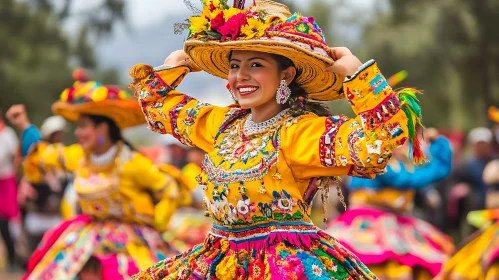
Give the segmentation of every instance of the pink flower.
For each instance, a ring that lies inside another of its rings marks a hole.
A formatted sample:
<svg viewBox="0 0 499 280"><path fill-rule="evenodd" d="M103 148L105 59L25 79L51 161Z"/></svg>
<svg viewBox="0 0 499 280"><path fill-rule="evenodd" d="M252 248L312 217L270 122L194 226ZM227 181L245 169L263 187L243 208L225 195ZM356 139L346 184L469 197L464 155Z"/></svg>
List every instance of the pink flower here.
<svg viewBox="0 0 499 280"><path fill-rule="evenodd" d="M235 40L240 34L241 28L247 23L247 19L245 14L241 13L233 16L228 19L226 23L217 30L222 36L221 40L225 40L227 37L231 37L232 40Z"/></svg>
<svg viewBox="0 0 499 280"><path fill-rule="evenodd" d="M219 28L223 26L225 23L224 14L222 10L221 12L214 17L211 21L211 29L215 31L219 32Z"/></svg>

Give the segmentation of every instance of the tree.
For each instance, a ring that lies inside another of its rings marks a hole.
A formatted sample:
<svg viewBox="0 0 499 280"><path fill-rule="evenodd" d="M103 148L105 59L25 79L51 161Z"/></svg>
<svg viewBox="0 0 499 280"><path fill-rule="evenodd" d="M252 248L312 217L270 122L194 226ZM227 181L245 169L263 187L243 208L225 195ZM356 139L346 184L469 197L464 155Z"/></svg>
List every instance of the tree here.
<svg viewBox="0 0 499 280"><path fill-rule="evenodd" d="M396 71L404 68L410 73L406 84L414 85L425 90L426 94L422 99L425 121L429 125L465 129L473 126L486 124L486 107L499 102L498 93L498 85L496 80L499 63L499 36L493 27L499 25L499 3L495 1L452 0L432 1L426 0L414 2L390 0L390 9L383 12L376 20L365 26L364 33L365 49L382 64L383 70Z"/></svg>
<svg viewBox="0 0 499 280"><path fill-rule="evenodd" d="M79 12L76 16L81 17L85 23L83 28L99 35L104 35L112 31L112 29L115 23L120 21L126 24L125 17L125 10L126 4L124 0L102 0L101 2L85 11ZM57 16L61 21L76 15L71 14L71 12L74 1L72 0L66 0L62 1L62 8L57 9L56 3L61 1L49 0L31 0L41 10L52 13Z"/></svg>
<svg viewBox="0 0 499 280"><path fill-rule="evenodd" d="M14 0L2 0L0 4L0 63L0 82L4 91L0 96L0 109L6 110L11 104L20 103L25 104L35 124L51 114L51 104L58 99L61 92L72 85L73 81L71 74L74 67L82 67L93 70L92 78L107 83L116 83L120 80L114 69L99 69L89 39L91 33L108 32L109 28L100 28L94 29L91 24L83 25L78 35L72 39L65 34L61 28L63 20L71 15L55 11L52 0L34 0L30 2L22 2ZM105 0L104 4L119 11L123 11L122 1L112 0ZM100 27L113 25L88 21ZM115 12L116 17L121 18L123 13ZM67 0L67 6L72 2Z"/></svg>
<svg viewBox="0 0 499 280"><path fill-rule="evenodd" d="M0 103L3 110L15 103L25 103L33 118L38 120L50 114L50 105L57 98L64 88L72 84L71 71L68 64L71 53L70 46L59 27L58 20L49 14L36 9L32 9L26 4L20 3L14 0L2 0L0 4L0 42L0 83L4 92L0 95Z"/></svg>

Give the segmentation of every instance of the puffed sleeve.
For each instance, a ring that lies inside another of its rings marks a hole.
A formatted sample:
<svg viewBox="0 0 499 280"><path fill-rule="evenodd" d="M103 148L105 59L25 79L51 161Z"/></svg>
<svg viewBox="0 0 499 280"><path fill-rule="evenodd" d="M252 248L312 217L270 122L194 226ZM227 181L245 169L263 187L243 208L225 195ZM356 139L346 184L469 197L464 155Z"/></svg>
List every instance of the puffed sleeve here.
<svg viewBox="0 0 499 280"><path fill-rule="evenodd" d="M175 178L160 170L150 159L139 153L136 153L132 159L133 170L132 170L135 183L139 188L149 190L157 202L154 211L155 227L159 230L166 230L172 216L179 206L179 187L176 179Z"/></svg>
<svg viewBox="0 0 499 280"><path fill-rule="evenodd" d="M135 91L150 129L163 134L171 134L181 142L189 146L196 146L209 153L213 148L213 140L219 128L222 124L230 107L219 107L200 102L197 100L179 92L175 89L190 70L187 66L170 67L164 66L155 69L148 65L138 64L133 67L129 72L134 81L130 86Z"/></svg>
<svg viewBox="0 0 499 280"><path fill-rule="evenodd" d="M24 176L32 183L39 183L44 180L44 175L48 172L67 172L71 173L75 172L78 166L79 162L84 157L84 152L80 145L76 144L68 146L64 146L63 144L49 144L40 140L39 133L35 126L31 126L22 133L22 144L23 154L26 154L23 160Z"/></svg>
<svg viewBox="0 0 499 280"><path fill-rule="evenodd" d="M415 133L416 127L420 122L421 115L415 90L405 89L397 93L393 91L378 68L375 62L371 60L362 66L357 73L348 80L344 82L343 89L357 117L350 119L342 115L338 116L319 117L312 114L304 115L295 122L282 130L282 149L287 162L297 179L306 179L316 177L349 175L359 177L373 178L378 174L384 173L385 167L392 154L393 149L403 144L409 138L411 146L411 156L414 162L421 163L425 160Z"/></svg>

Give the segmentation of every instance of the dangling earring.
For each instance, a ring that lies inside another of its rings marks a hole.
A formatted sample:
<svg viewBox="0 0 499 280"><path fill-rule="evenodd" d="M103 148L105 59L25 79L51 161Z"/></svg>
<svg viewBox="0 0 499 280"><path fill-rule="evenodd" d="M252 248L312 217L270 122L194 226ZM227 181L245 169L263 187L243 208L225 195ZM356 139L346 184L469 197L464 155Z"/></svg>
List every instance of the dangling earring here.
<svg viewBox="0 0 499 280"><path fill-rule="evenodd" d="M100 135L100 133L97 137L97 144L102 146L104 143L104 139L103 135Z"/></svg>
<svg viewBox="0 0 499 280"><path fill-rule="evenodd" d="M276 97L277 103L280 104L285 104L288 100L291 94L291 90L288 86L285 80L281 80L280 84L277 90Z"/></svg>
<svg viewBox="0 0 499 280"><path fill-rule="evenodd" d="M229 92L231 95L231 97L236 104L237 102L237 100L235 95L231 88L229 83L227 83L226 87Z"/></svg>

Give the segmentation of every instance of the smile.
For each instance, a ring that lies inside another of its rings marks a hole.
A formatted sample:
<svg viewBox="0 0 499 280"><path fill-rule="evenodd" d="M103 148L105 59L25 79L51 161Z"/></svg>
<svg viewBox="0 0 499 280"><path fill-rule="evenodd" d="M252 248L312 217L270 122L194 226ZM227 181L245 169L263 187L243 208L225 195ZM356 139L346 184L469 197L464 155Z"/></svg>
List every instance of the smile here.
<svg viewBox="0 0 499 280"><path fill-rule="evenodd" d="M242 87L238 87L237 89L240 95L248 95L253 93L260 88L252 86L240 86Z"/></svg>

